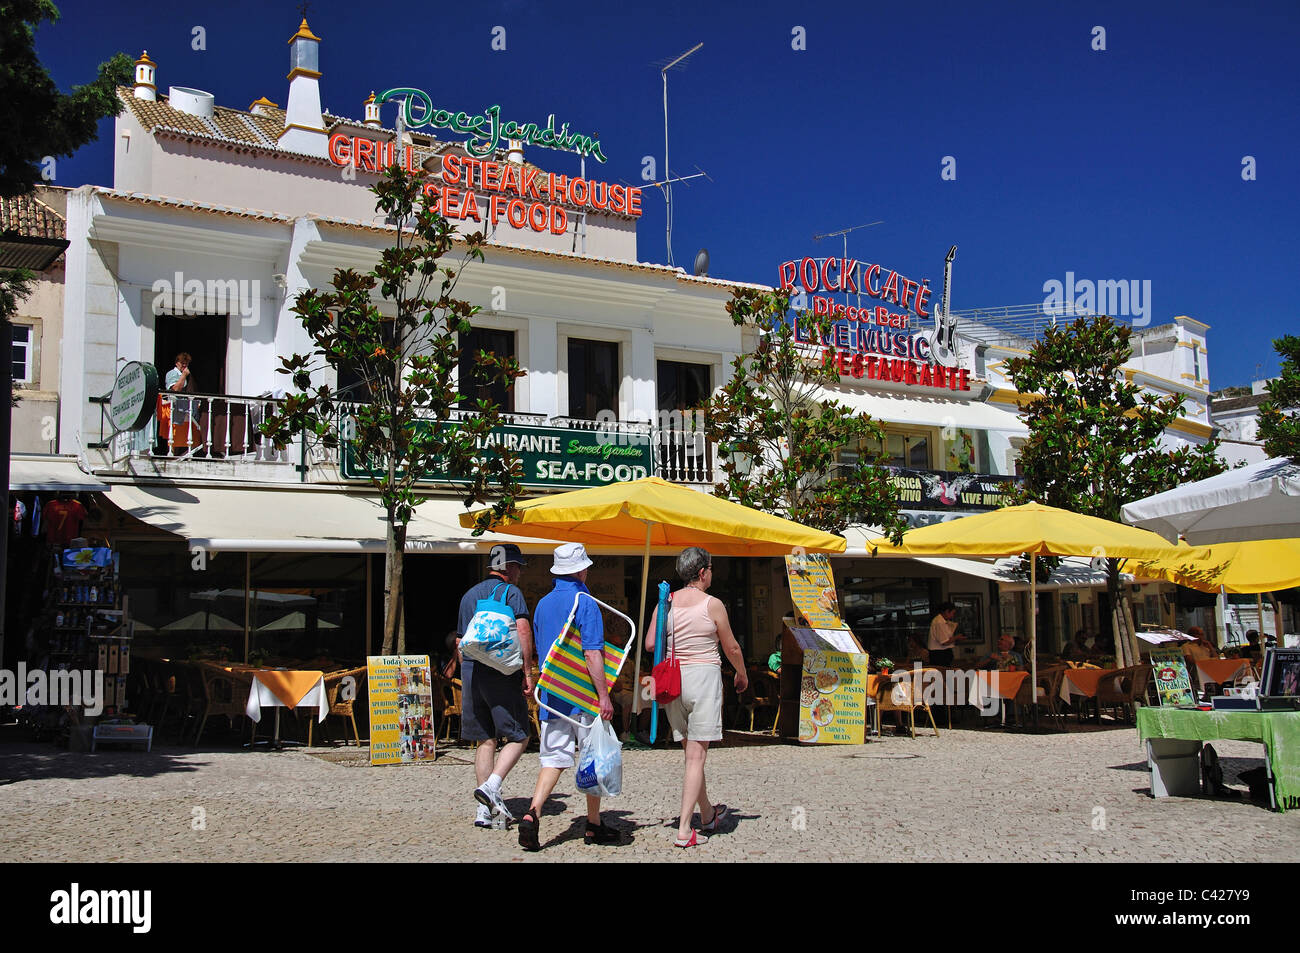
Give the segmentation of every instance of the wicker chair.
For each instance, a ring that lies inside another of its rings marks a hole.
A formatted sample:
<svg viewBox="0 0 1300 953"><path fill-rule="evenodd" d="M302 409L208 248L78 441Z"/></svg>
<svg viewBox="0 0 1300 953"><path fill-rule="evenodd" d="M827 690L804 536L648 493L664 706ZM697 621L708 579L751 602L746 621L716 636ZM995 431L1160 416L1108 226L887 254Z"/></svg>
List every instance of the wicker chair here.
<svg viewBox="0 0 1300 953"><path fill-rule="evenodd" d="M1097 695L1098 714L1104 708L1112 708L1125 714L1125 721L1136 721L1135 711L1139 701L1144 700L1152 669L1150 665L1139 665L1118 670L1113 676L1106 677L1099 683Z"/></svg>
<svg viewBox="0 0 1300 953"><path fill-rule="evenodd" d="M252 685L251 679L239 677L217 666L201 665L200 670L204 692L204 705L194 737L194 746L198 745L207 721L213 715L227 717L232 728L236 717L246 717L246 709Z"/></svg>
<svg viewBox="0 0 1300 953"><path fill-rule="evenodd" d="M936 737L940 735L929 705L924 700L922 689L926 673L935 673L942 679L942 673L939 669L929 668L895 673L894 680L882 680L878 708L881 714L893 711L905 711L909 712L911 737L915 738L916 719L915 710L920 707L929 718ZM917 682L918 675L922 681Z"/></svg>
<svg viewBox="0 0 1300 953"><path fill-rule="evenodd" d="M354 711L355 700L361 686L365 682L369 669L363 666L354 669L337 671L325 674L323 680L329 707L326 718L322 723L322 731L327 733L328 717L333 716L343 717L352 724L355 743L360 746L359 736ZM340 695L344 680L350 678L354 680L356 689L349 698L341 699ZM309 714L307 725L307 745L311 747L314 720ZM343 741L346 745L346 732Z"/></svg>
<svg viewBox="0 0 1300 953"><path fill-rule="evenodd" d="M434 680L436 687L441 687L443 694L442 727L442 736L437 740L442 741L452 740L451 733L451 722L453 718L459 723L461 718L462 702L462 684L460 679L445 679L440 676Z"/></svg>
<svg viewBox="0 0 1300 953"><path fill-rule="evenodd" d="M775 676L766 670L750 666L747 673L749 682L747 690L740 695L738 708L737 727L739 728L743 722L745 714L749 715L748 731L754 731L755 714L760 710L769 709L776 713L780 707L779 684ZM770 733L777 731L775 717Z"/></svg>
<svg viewBox="0 0 1300 953"><path fill-rule="evenodd" d="M1065 716L1060 707L1059 693L1066 668L1053 666L1038 671L1037 682L1037 703L1046 709L1049 716L1056 719L1063 724ZM1013 700L1019 706L1026 706L1034 703L1035 699L1031 697L1030 679L1025 679Z"/></svg>

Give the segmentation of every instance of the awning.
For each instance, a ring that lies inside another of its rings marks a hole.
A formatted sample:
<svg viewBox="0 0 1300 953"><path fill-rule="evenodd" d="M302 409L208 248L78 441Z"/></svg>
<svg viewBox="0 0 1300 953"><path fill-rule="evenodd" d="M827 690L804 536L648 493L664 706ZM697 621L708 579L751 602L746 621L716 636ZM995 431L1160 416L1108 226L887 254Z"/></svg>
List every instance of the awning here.
<svg viewBox="0 0 1300 953"><path fill-rule="evenodd" d="M1027 435L1028 429L1017 416L978 401L963 401L937 397L889 394L869 391L828 388L823 393L828 397L886 423L1001 431L1017 435Z"/></svg>
<svg viewBox="0 0 1300 953"><path fill-rule="evenodd" d="M155 528L183 538L189 546L215 551L258 552L384 553L386 546L386 522L375 495L347 493L335 488L303 485L246 487L154 485L114 483L111 500L118 508ZM485 553L493 544L511 538L494 533L477 537L459 526L458 517L465 509L459 499L432 499L417 507L408 528L407 553ZM558 542L536 540L518 543L526 551L549 552Z"/></svg>
<svg viewBox="0 0 1300 953"><path fill-rule="evenodd" d="M41 491L54 493L97 492L106 492L110 489L109 485L82 471L76 457L68 456L25 454L13 454L10 458L9 487L11 491Z"/></svg>

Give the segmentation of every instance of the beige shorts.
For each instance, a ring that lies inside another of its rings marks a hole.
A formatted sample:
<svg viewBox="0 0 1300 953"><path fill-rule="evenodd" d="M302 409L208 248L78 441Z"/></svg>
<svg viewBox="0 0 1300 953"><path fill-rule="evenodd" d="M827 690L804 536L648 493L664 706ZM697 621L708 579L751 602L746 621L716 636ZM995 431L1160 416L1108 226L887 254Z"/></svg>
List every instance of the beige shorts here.
<svg viewBox="0 0 1300 953"><path fill-rule="evenodd" d="M673 732L674 741L719 741L723 739L722 720L722 707L723 695L721 666L716 664L682 664L681 669L682 693L667 706L666 713Z"/></svg>

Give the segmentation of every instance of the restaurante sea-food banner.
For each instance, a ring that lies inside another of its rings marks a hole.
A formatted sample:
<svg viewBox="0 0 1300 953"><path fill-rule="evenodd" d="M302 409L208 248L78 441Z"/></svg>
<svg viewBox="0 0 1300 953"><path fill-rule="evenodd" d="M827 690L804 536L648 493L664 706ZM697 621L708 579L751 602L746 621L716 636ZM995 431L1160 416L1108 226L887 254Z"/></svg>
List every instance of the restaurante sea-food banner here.
<svg viewBox="0 0 1300 953"><path fill-rule="evenodd" d="M485 451L500 447L514 452L520 460L518 478L521 484L532 487L570 489L605 485L639 479L654 475L654 455L650 435L599 430L593 431L511 424L495 428L479 447ZM382 461L362 459L357 453L353 441L347 441L340 456L340 472L345 479L368 479L383 472ZM442 467L436 467L419 476L418 483L468 483L467 478L452 478Z"/></svg>

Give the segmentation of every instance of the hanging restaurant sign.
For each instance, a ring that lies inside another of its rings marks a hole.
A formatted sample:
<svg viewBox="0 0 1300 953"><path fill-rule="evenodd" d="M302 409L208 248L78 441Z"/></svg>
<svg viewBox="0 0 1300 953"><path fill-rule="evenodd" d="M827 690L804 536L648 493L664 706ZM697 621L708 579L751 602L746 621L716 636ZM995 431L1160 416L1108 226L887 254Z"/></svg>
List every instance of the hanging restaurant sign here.
<svg viewBox="0 0 1300 953"><path fill-rule="evenodd" d="M951 259L946 264L944 297L933 311L934 325L931 330L909 329L909 320L931 318L929 280L916 281L879 265L846 258L805 258L781 263L778 288L786 292L800 292L811 297L811 314L834 319L828 334L823 335L795 324L797 340L823 346L841 378L864 378L907 385L941 388L957 391L970 391L969 369L958 367L958 349L955 338L956 319L947 310L947 295L950 283ZM865 294L884 303L860 307L836 302L817 291Z"/></svg>
<svg viewBox="0 0 1300 953"><path fill-rule="evenodd" d="M648 435L613 433L565 428L508 424L496 428L478 445L484 452L499 446L515 453L521 463L516 477L524 486L544 488L584 488L640 479L654 474L653 446ZM340 472L345 479L367 479L382 472L382 463L363 459L356 451L353 441L346 441L340 454ZM453 477L442 467L436 466L420 476L418 483L460 484L472 482L468 477Z"/></svg>
<svg viewBox="0 0 1300 953"><path fill-rule="evenodd" d="M159 388L157 369L151 364L133 361L126 364L116 378L109 402L109 418L115 433L142 430L154 413Z"/></svg>

